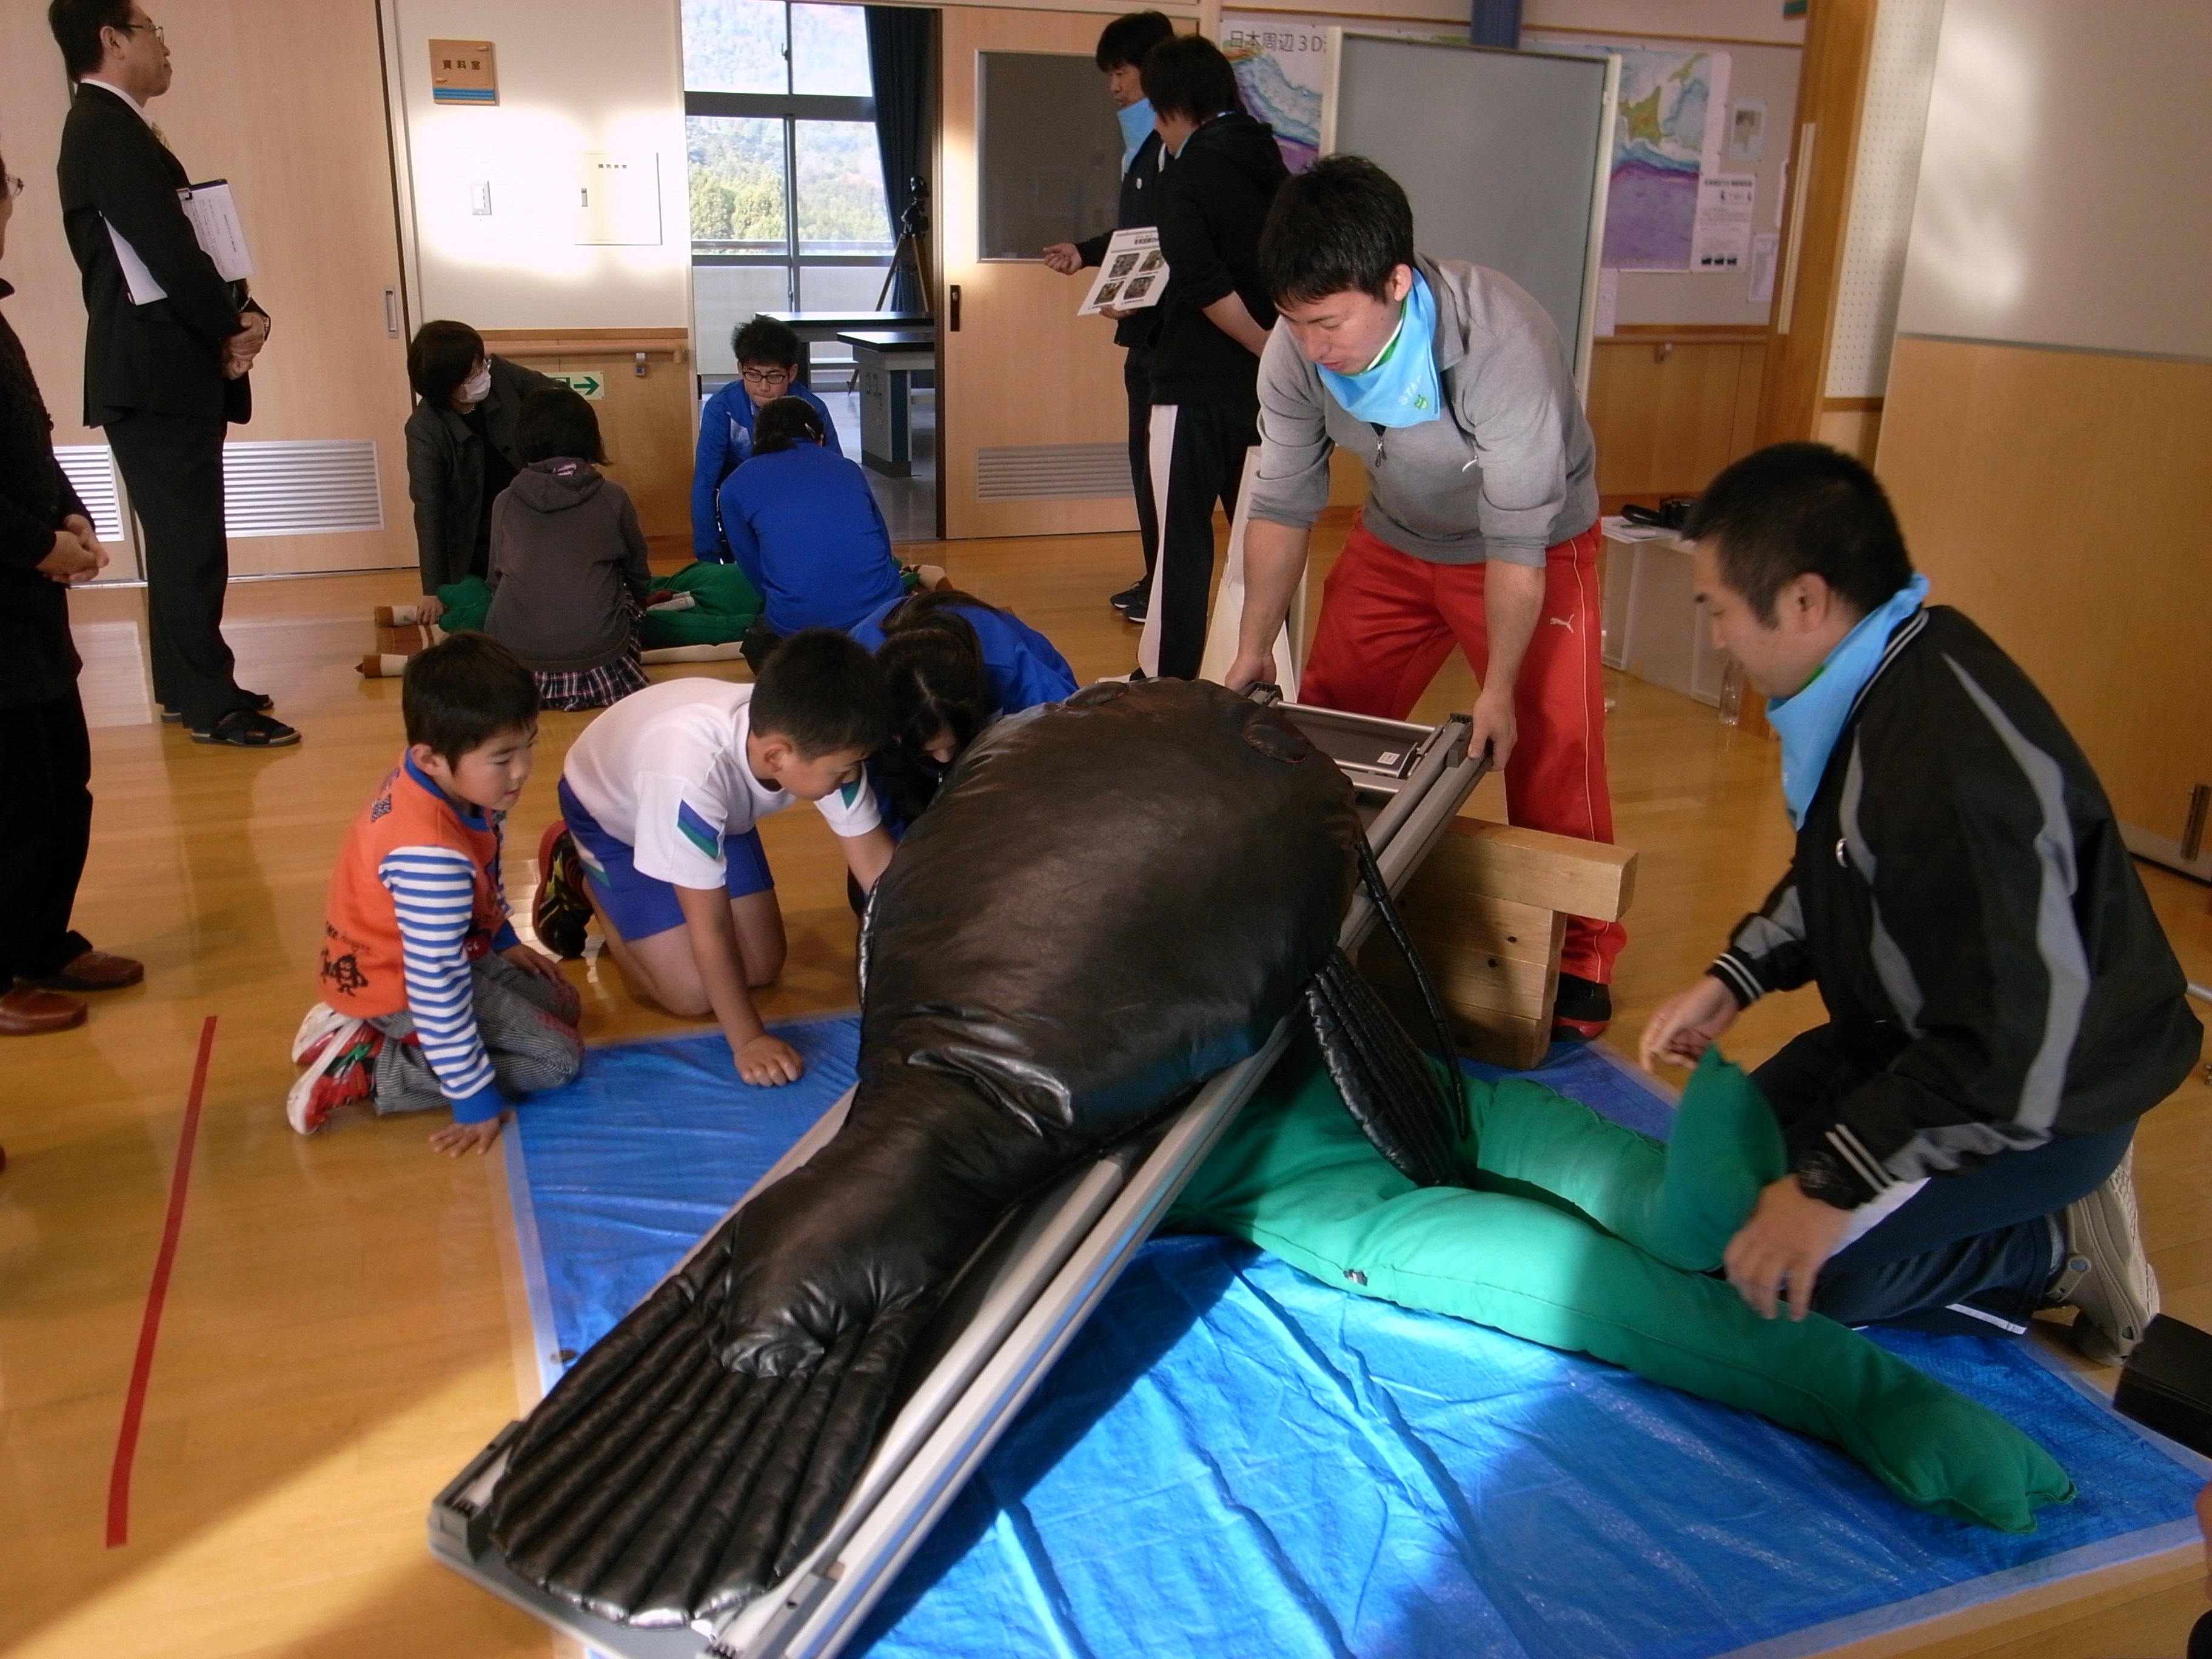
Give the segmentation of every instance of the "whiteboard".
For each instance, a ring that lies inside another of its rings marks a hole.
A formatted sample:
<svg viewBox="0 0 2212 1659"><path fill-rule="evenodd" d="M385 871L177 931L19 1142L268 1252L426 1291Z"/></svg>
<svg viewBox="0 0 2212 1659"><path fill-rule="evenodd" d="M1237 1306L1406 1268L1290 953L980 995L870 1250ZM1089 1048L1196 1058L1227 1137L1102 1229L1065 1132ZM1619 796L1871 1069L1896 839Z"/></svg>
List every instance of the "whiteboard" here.
<svg viewBox="0 0 2212 1659"><path fill-rule="evenodd" d="M2212 214L2206 210L2206 179L2212 172L2212 122L2206 119L2204 65L2212 60L2212 8L2201 0L1949 0L1943 14L1898 320L1900 333L2212 361Z"/></svg>
<svg viewBox="0 0 2212 1659"><path fill-rule="evenodd" d="M1553 319L1572 356L1577 382L1586 390L1607 179L1617 60L1469 46L1331 29L1330 76L1324 96L1321 149L1366 155L1399 180L1412 201L1419 249L1432 258L1466 260L1501 271L1531 294Z"/></svg>

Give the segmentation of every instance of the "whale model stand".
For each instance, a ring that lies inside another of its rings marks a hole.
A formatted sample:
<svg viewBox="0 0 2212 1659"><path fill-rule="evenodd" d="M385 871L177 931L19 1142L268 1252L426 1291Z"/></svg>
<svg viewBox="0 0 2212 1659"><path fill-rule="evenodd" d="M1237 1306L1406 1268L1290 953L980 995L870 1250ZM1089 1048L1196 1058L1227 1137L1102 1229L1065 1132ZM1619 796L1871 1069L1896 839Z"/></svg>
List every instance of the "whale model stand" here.
<svg viewBox="0 0 2212 1659"><path fill-rule="evenodd" d="M911 1385L821 1541L764 1593L729 1613L669 1628L645 1628L599 1617L518 1574L490 1539L492 1499L525 1425L512 1423L435 1498L428 1517L430 1550L441 1563L611 1659L828 1659L842 1649L1175 1200L1176 1195L1286 1048L1294 1020L1286 1018L1257 1051L1214 1076L1177 1112L1113 1145L1000 1223L941 1304L906 1364ZM1432 727L1285 704L1281 711L1349 777L1381 884L1397 892L1433 849L1487 767L1467 756L1468 720L1458 714ZM834 1139L853 1101L850 1090L732 1208L732 1218ZM1360 890L1347 907L1338 942L1350 957L1377 918L1376 906ZM693 1255L724 1232L720 1223Z"/></svg>

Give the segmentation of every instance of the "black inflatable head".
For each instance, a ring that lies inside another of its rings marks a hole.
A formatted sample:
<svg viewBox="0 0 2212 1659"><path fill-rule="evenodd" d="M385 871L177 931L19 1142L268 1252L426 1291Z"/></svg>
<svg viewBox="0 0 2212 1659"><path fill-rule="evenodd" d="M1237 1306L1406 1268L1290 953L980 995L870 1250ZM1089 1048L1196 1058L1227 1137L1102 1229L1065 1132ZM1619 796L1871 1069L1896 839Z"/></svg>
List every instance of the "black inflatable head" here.
<svg viewBox="0 0 2212 1659"><path fill-rule="evenodd" d="M864 1097L909 1066L961 1074L1040 1134L1071 1130L1091 1145L1097 1131L1133 1121L1254 1049L1295 1002L1333 945L1356 878L1359 823L1346 776L1279 714L1206 683L1166 679L1090 686L1064 703L991 729L969 751L882 879L870 921L860 1065Z"/></svg>

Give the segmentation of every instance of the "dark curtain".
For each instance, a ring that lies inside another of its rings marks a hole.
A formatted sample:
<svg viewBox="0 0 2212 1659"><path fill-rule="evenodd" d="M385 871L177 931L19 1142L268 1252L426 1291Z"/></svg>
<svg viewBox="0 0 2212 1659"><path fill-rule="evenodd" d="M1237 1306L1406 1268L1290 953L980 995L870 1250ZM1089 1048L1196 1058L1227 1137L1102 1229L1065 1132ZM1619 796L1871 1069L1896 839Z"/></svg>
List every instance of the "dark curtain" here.
<svg viewBox="0 0 2212 1659"><path fill-rule="evenodd" d="M1476 46L1518 48L1522 23L1522 0L1471 0L1471 43Z"/></svg>
<svg viewBox="0 0 2212 1659"><path fill-rule="evenodd" d="M924 289L916 270L917 255L926 269L928 202L922 179L935 11L913 7L868 6L865 8L878 149L893 234L908 231L919 238L919 246L902 256L887 302L890 310L922 315L928 310Z"/></svg>

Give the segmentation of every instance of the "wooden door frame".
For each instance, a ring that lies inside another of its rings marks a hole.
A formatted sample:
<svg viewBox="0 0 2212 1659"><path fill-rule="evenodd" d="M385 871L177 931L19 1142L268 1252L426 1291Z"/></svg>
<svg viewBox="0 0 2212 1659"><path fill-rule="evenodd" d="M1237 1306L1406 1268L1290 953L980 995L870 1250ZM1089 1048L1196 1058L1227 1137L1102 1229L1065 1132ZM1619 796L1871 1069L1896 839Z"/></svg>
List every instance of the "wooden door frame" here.
<svg viewBox="0 0 2212 1659"><path fill-rule="evenodd" d="M1782 231L1782 266L1777 283L1756 443L1814 439L1818 433L1841 283L1860 130L1879 0L1817 0L1809 10L1790 162L1790 196Z"/></svg>

